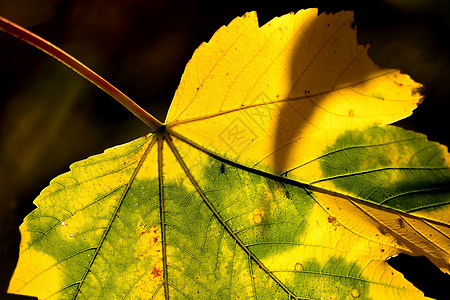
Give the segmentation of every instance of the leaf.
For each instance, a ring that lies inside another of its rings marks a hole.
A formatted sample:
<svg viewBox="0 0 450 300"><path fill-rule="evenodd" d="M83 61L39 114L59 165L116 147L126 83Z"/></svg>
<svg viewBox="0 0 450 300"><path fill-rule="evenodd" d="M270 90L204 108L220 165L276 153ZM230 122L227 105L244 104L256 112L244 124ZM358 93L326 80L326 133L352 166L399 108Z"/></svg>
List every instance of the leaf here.
<svg viewBox="0 0 450 300"><path fill-rule="evenodd" d="M379 69L368 57L366 46L357 45L351 12L318 15L315 8L276 18L259 29L255 13L248 13L218 30L209 42L200 46L187 66L164 125L149 135L72 165L70 172L56 177L34 202L38 208L28 215L21 227L22 237L19 260L8 292L37 296L41 299L123 298L140 299L242 299L246 298L269 299L421 299L425 295L385 262L388 258L401 253L426 256L444 272L449 272L450 228L450 170L448 149L422 136L387 124L408 116L421 100L420 86L400 71Z"/></svg>

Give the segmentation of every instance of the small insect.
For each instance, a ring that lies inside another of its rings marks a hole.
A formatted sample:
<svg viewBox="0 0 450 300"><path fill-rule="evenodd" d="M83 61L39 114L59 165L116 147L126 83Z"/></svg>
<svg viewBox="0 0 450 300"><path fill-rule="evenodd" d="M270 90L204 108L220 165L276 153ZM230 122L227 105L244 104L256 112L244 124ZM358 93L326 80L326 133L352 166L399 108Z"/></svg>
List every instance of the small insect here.
<svg viewBox="0 0 450 300"><path fill-rule="evenodd" d="M220 170L221 174L225 174L225 165L222 163L220 167Z"/></svg>

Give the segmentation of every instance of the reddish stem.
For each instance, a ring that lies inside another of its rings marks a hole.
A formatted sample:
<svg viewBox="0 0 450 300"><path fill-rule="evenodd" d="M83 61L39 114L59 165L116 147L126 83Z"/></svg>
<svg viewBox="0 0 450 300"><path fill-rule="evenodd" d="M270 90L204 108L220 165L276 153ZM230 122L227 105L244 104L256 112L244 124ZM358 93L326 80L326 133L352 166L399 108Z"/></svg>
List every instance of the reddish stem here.
<svg viewBox="0 0 450 300"><path fill-rule="evenodd" d="M147 112L119 90L103 78L73 57L55 45L20 26L0 16L0 29L16 37L41 50L61 62L88 80L115 99L147 125L153 133L163 124Z"/></svg>

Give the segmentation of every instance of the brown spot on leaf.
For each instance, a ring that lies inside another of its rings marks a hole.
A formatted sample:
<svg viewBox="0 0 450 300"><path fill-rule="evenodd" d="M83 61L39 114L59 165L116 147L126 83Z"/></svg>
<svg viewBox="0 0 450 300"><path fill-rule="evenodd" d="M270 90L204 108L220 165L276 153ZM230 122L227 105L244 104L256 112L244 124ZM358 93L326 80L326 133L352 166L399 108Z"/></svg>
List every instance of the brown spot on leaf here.
<svg viewBox="0 0 450 300"><path fill-rule="evenodd" d="M144 257L148 256L157 255L154 253L159 253L161 245L162 244L158 243L160 235L159 230L159 228L155 225L150 228L148 228L146 224L145 229L145 231L140 228L140 233L139 246L136 255L139 257Z"/></svg>
<svg viewBox="0 0 450 300"><path fill-rule="evenodd" d="M337 222L336 217L334 217L330 215L329 217L328 215L328 222L332 224L332 226L336 227L334 229L336 232L337 227L341 225Z"/></svg>
<svg viewBox="0 0 450 300"><path fill-rule="evenodd" d="M151 274L155 277L153 278L162 277L163 274L161 269L157 268L158 267L153 267Z"/></svg>
<svg viewBox="0 0 450 300"><path fill-rule="evenodd" d="M350 109L348 112L348 116L350 117L354 117L354 110Z"/></svg>

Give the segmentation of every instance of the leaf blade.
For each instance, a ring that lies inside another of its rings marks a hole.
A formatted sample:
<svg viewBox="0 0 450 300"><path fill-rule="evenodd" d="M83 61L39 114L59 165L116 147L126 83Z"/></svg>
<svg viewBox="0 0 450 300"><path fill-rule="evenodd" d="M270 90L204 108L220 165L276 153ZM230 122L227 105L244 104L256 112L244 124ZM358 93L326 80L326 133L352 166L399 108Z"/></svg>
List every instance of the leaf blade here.
<svg viewBox="0 0 450 300"><path fill-rule="evenodd" d="M101 155L92 157L87 160L74 164L71 171L54 179L49 187L42 192L35 202L40 209L35 210L26 220L22 226L21 259L19 266L15 273L19 277L12 281L10 286L10 290L27 294L29 289L36 289L42 292L42 298L50 297L55 293L54 288L58 287L58 281L62 287L68 287L71 291L61 290L60 297L66 299L74 297L79 293L83 293L83 285L86 281L93 282L98 281L99 291L92 290L86 294L97 295L108 284L100 283L102 279L95 279L95 270L97 266L93 265L94 259L104 251L116 252L111 244L103 245L111 227L119 209L132 182L136 183L135 172L140 169L146 150L151 148L152 144L146 139L139 139L126 145L111 149ZM37 231L47 233L42 235L43 239L49 239L50 234L53 235L53 241L46 241L46 257L53 255L54 259L47 262L43 259L32 263L34 256L42 254L42 245L39 247L33 244L41 239L28 236L27 232ZM20 279L20 276L28 276L33 274L27 270L30 263L34 268L43 271L55 269L61 270L58 276L44 276L44 285L36 275L37 283L33 283L33 278ZM49 225L33 222L39 214L46 215L52 213L53 224ZM72 186L63 190L63 197L57 197L61 190L60 185L69 181L75 182ZM92 173L98 173L103 171L106 175L102 178L98 179L93 183L90 177ZM135 252L144 246L138 240L134 245ZM50 227L50 230L33 229L33 226ZM27 250L29 246L33 246L34 250L27 256ZM81 190L90 190L89 195L79 191L81 185ZM126 253L131 257L143 253ZM95 189L101 191L100 196L96 197ZM22 281L29 282L26 286L20 286ZM46 199L52 198L52 203L46 203ZM135 235L139 237L141 233L136 229ZM120 272L116 270L112 274L119 276ZM120 269L120 264L111 263ZM109 173L115 167L117 172ZM125 232L131 234L129 227ZM121 240L115 232L117 241ZM55 205L62 208L55 210ZM110 162L117 160L114 165ZM124 163L128 168L123 168ZM128 161L134 161L131 165ZM59 200L64 203L58 204ZM109 257L114 260L115 256ZM90 213L82 214L86 211Z"/></svg>
<svg viewBox="0 0 450 300"><path fill-rule="evenodd" d="M425 254L444 271L448 271L449 225L445 212L449 209L445 185L449 183L448 151L420 136L392 127L379 125L407 116L421 99L416 82L394 70L379 70L367 56L367 49L357 44L349 13L316 16L317 10L306 10L278 18L258 29L256 14L250 13L219 30L208 44L202 45L189 63L167 118L168 124L153 134L74 165L71 172L57 177L35 202L38 207L26 220L21 229L24 236L19 264L10 287L11 291L35 294L42 298L118 297L123 298L251 298L288 299L335 298L424 298L423 294L386 263L386 259L399 253ZM402 169L406 172L420 171L424 173L405 176L403 190L391 180L379 195L380 178L368 176L382 172L397 180ZM293 38L310 42L299 52L307 58L294 64L293 77L280 69L293 62ZM441 210L423 209L419 202L391 204L401 197L408 199L417 194L426 195L424 204L441 204ZM32 234L45 241L55 229L64 234L39 248L37 242L27 249ZM333 57L334 48L344 59L326 63L325 57ZM30 278L28 263L39 271L51 270ZM442 198L432 200L433 192L442 191ZM59 271L62 259L67 264ZM257 89L261 83L265 84L263 91ZM59 198L67 207L58 206ZM81 201L71 201L77 194ZM378 130L384 130L390 134L379 134ZM254 96L257 102L248 102Z"/></svg>

